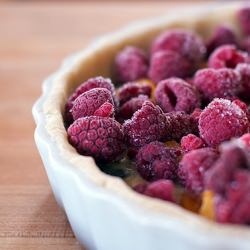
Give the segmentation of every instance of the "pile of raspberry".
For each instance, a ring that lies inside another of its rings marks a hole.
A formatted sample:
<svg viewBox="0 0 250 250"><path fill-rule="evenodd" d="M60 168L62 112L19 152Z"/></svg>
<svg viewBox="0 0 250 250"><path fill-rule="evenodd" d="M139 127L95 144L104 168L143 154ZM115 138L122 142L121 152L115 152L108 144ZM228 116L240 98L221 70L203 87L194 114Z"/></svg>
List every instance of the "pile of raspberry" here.
<svg viewBox="0 0 250 250"><path fill-rule="evenodd" d="M126 158L129 169L134 168L139 181L131 186L139 193L152 197L175 203L201 215L222 223L250 224L250 115L249 111L250 93L250 7L245 7L236 14L240 32L227 25L222 24L215 29L206 40L194 31L182 29L171 29L160 34L152 43L147 51L131 45L123 48L115 57L113 67L114 76L110 79L99 76L91 78L80 84L67 100L64 113L64 120L69 142L79 154L93 157L98 164L122 164Z"/></svg>

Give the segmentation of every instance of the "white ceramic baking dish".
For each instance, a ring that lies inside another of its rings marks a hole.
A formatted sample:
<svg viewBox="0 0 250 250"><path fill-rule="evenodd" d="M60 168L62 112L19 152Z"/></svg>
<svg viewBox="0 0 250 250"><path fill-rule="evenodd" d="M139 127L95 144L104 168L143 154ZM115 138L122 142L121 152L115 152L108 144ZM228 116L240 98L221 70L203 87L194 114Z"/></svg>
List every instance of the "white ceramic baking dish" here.
<svg viewBox="0 0 250 250"><path fill-rule="evenodd" d="M61 114L67 97L74 88L84 80L95 75L109 76L113 58L116 52L126 44L131 44L146 47L157 33L171 27L179 27L194 28L204 36L220 22L227 22L236 28L235 13L241 4L237 3L225 5L208 5L184 11L176 10L175 14L135 23L117 32L108 35L91 44L88 48L75 54L64 61L61 68L44 82L42 95L33 107L33 115L37 126L35 132L35 140L48 175L49 180L57 202L65 211L74 232L79 241L89 249L110 250L163 250L167 249L180 250L187 249L192 250L205 249L250 249L250 227L227 225L221 225L191 213L182 208L170 203L140 195L131 190L121 179L104 174L98 168L92 158L78 155L73 147L69 145Z"/></svg>

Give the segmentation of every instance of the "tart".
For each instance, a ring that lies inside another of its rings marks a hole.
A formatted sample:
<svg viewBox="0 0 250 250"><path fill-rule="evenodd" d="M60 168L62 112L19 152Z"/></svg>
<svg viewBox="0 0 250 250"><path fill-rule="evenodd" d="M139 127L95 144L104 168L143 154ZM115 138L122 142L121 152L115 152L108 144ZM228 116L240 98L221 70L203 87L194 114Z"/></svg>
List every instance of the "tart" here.
<svg viewBox="0 0 250 250"><path fill-rule="evenodd" d="M248 226L221 225L196 214L197 212L213 220L217 215L213 207L214 197L217 193L226 191L221 189L220 181L214 182L216 176L222 176L223 180L229 178L224 173L212 171L204 184L202 180L193 180L196 176L189 175L191 169L196 168L192 165L198 159L205 160L205 170L216 164L215 169L221 169L220 165L231 164L231 156L235 154L236 162L243 147L247 148L248 138L248 110L244 102L238 98L245 91L242 82L241 64L248 64L248 54L239 49L235 37L241 41L243 37L239 24L242 20L242 5L232 4L226 7L215 6L208 11L200 14L182 16L181 20L175 16L135 25L100 40L76 56L53 77L51 86L43 103L42 112L46 132L57 149L59 157L82 174L86 180L116 198L134 205L136 214L141 209L158 216L167 216L170 221L184 221L188 227L205 232L212 230L216 239L210 246L223 245L216 235L231 236L237 231L241 236L243 248L247 246L247 238L250 234ZM178 50L184 47L175 40L172 47L164 42L169 32L180 33L187 30L192 33L189 49ZM144 167L147 156L152 153L156 157L149 160L160 160L167 169L150 172ZM243 222L237 218L229 221L225 215L226 203L221 203L219 222L249 224L248 218ZM146 125L148 117L161 122L154 126L154 134L149 133L151 128ZM222 32L227 34L232 45L220 41L217 37ZM95 80L99 83L84 92L80 90L82 82L94 85ZM175 189L174 185L177 174L179 178L178 182L184 182L185 190ZM218 119L218 114L230 114L228 123L233 124L231 130L227 121ZM223 55L230 53L240 61L227 62ZM247 181L244 174L245 168L235 178L241 183ZM131 72L128 67L131 60L131 55L137 57L132 68L137 72ZM163 95L166 88L178 98L178 106L169 94ZM102 138L99 142L102 151L92 145L91 141ZM114 174L125 178L126 183L121 179L104 173L113 173L114 168L119 172ZM223 30L214 32L222 23L231 27ZM226 77L227 86L220 83L221 75ZM175 62L179 62L178 68L172 67L169 58ZM218 150L218 145L235 137L239 138L222 145ZM166 122L179 121L166 129ZM115 91L111 81L121 84ZM137 172L130 161L136 158ZM208 57L208 65L202 65L202 59ZM180 161L180 145L185 154ZM216 124L220 124L220 130L211 130ZM201 45L199 37L208 42ZM236 247L238 243L238 237L232 244ZM145 51L151 58L148 64ZM210 85L218 80L215 89ZM142 120L145 126L136 126ZM138 92L134 96L126 93L135 93L134 88ZM197 250L201 241L197 240ZM164 64L168 67L158 69ZM198 132L195 122L199 123ZM247 158L241 161L247 164ZM204 189L204 185L208 185L209 189ZM207 47L211 54L206 54ZM181 204L182 208L172 203ZM243 32L248 29L244 25ZM128 174L124 176L124 168ZM188 124L184 129L182 124ZM106 138L112 146L106 143ZM153 215L152 220L158 220ZM236 13L241 13L239 18ZM226 242L224 246L229 246Z"/></svg>

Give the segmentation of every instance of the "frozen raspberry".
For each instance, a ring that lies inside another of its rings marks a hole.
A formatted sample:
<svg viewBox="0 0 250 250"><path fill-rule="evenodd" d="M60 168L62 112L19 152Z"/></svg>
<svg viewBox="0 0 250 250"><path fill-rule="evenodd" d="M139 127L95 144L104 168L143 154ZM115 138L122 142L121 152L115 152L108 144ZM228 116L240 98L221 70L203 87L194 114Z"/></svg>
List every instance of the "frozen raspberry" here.
<svg viewBox="0 0 250 250"><path fill-rule="evenodd" d="M242 91L242 87L241 78L239 73L231 69L225 68L221 69L203 69L198 71L195 75L194 84L197 88L203 95L205 99L210 100L211 100L216 97L223 98L228 98L233 97L237 95Z"/></svg>
<svg viewBox="0 0 250 250"><path fill-rule="evenodd" d="M200 138L192 134L189 134L187 135L183 137L182 136L181 143L181 148L185 151L187 152L193 150L205 147L206 145L204 141Z"/></svg>
<svg viewBox="0 0 250 250"><path fill-rule="evenodd" d="M112 118L104 117L90 116L77 119L67 130L69 141L76 149L80 154L94 157L96 161L101 161L108 162L119 159L122 155L123 151L125 150L125 146L123 141L124 137L122 126Z"/></svg>
<svg viewBox="0 0 250 250"><path fill-rule="evenodd" d="M125 120L128 119L130 119L136 111L140 109L145 101L150 99L145 95L140 95L137 97L135 97L129 100L122 105L119 111L119 117L120 117Z"/></svg>
<svg viewBox="0 0 250 250"><path fill-rule="evenodd" d="M233 69L240 63L244 63L248 62L248 54L242 51L237 49L236 46L232 45L225 45L218 47L211 55L208 60L208 66L211 68L219 69L222 68L233 68Z"/></svg>
<svg viewBox="0 0 250 250"><path fill-rule="evenodd" d="M218 155L213 149L209 148L203 148L199 149L193 150L185 154L182 159L179 166L178 173L179 177L189 191L199 194L200 193L204 190L204 176L206 171L211 168L217 159Z"/></svg>
<svg viewBox="0 0 250 250"><path fill-rule="evenodd" d="M242 30L245 34L246 35L250 35L250 7L245 7L241 9L238 13L238 19Z"/></svg>
<svg viewBox="0 0 250 250"><path fill-rule="evenodd" d="M223 143L220 147L220 156L212 168L208 171L205 176L205 181L206 189L212 190L216 194L224 195L227 187L233 181L233 177L235 172L240 169L247 169L250 167L249 162L249 152L240 144L239 144L238 140L234 140L226 143Z"/></svg>
<svg viewBox="0 0 250 250"><path fill-rule="evenodd" d="M221 99L216 98L207 106L201 114L199 120L199 127L200 135L205 141L208 145L215 146L219 144L224 141L228 140L234 137L240 136L247 132L248 126L249 126L248 119L245 112L237 105L229 100Z"/></svg>
<svg viewBox="0 0 250 250"><path fill-rule="evenodd" d="M104 88L95 88L83 93L74 100L73 106L71 110L74 121L75 120L81 117L94 115L100 107L104 104L107 106L105 103L109 102L112 106L114 105L112 97L110 91ZM112 113L108 112L108 115L113 115ZM104 112L108 109L104 107L102 107L106 109ZM102 111L102 117L104 113Z"/></svg>
<svg viewBox="0 0 250 250"><path fill-rule="evenodd" d="M194 63L200 62L205 55L206 51L205 45L204 44L201 38L196 34L191 31L182 29L175 29L168 31L164 32L158 36L155 40L152 45L151 52L153 54L156 52L160 51L164 51L168 50L176 52L190 61Z"/></svg>
<svg viewBox="0 0 250 250"><path fill-rule="evenodd" d="M93 115L95 116L106 117L112 117L114 113L114 107L110 102L106 102L100 106L94 113Z"/></svg>
<svg viewBox="0 0 250 250"><path fill-rule="evenodd" d="M247 51L249 55L250 53L250 35L248 36L242 41L242 46L241 44L242 49L246 51L246 53Z"/></svg>
<svg viewBox="0 0 250 250"><path fill-rule="evenodd" d="M174 179L177 167L177 161L169 148L163 143L156 141L148 144L140 148L136 156L136 164L137 170L142 177L147 180L150 181L162 179Z"/></svg>
<svg viewBox="0 0 250 250"><path fill-rule="evenodd" d="M141 95L145 95L149 97L151 96L152 88L152 87L147 84L142 84L135 82L130 82L121 86L117 91L118 99L121 106L123 104L132 98Z"/></svg>
<svg viewBox="0 0 250 250"><path fill-rule="evenodd" d="M218 47L222 45L226 45L232 44L237 45L237 40L236 36L234 32L230 27L223 25L224 26L220 26L215 29L214 32L207 42L207 49L208 55L212 52Z"/></svg>
<svg viewBox="0 0 250 250"><path fill-rule="evenodd" d="M125 121L124 125L124 131L128 144L136 147L140 147L153 141L160 140L165 136L166 130L166 118L163 112L159 106L155 106L151 101L145 101L141 109L135 112L133 116L130 120Z"/></svg>
<svg viewBox="0 0 250 250"><path fill-rule="evenodd" d="M167 201L176 202L176 200L174 196L174 192L175 190L173 182L170 180L158 180L148 184L140 184L133 188L136 190L136 191L143 194L154 198L158 198Z"/></svg>
<svg viewBox="0 0 250 250"><path fill-rule="evenodd" d="M195 88L183 80L178 78L169 78L158 83L158 84L155 91L155 99L157 104L162 108L164 112L177 111L184 111L188 113L189 113L193 111L195 107L199 107L200 105L200 100L199 95Z"/></svg>
<svg viewBox="0 0 250 250"><path fill-rule="evenodd" d="M136 80L140 78L146 77L148 68L148 60L146 55L143 50L135 47L129 46L123 49L123 50L119 52L115 59L115 66L114 64L116 75L117 81L121 83L132 81Z"/></svg>
<svg viewBox="0 0 250 250"><path fill-rule="evenodd" d="M246 100L250 98L250 64L246 64L247 63L243 64L238 64L236 68L236 71L240 73L243 88L242 91L241 95L243 99L247 99Z"/></svg>
<svg viewBox="0 0 250 250"><path fill-rule="evenodd" d="M178 141L184 136L192 133L194 134L198 134L198 124L192 116L183 112L178 111L178 112L165 113L166 121L165 141L174 140Z"/></svg>
<svg viewBox="0 0 250 250"><path fill-rule="evenodd" d="M242 170L238 170L234 175L233 180L230 185L227 185L224 197L217 198L216 207L216 220L219 222L225 223L250 224L250 208L249 210L250 204L250 171Z"/></svg>
<svg viewBox="0 0 250 250"><path fill-rule="evenodd" d="M153 81L157 83L162 80L171 77L178 77L183 78L188 77L192 75L194 71L194 65L188 61L188 60L176 52L168 50L163 50L165 51L159 51L155 53L151 56L150 62L150 66L148 74L149 78L153 80Z"/></svg>
<svg viewBox="0 0 250 250"><path fill-rule="evenodd" d="M66 122L71 123L73 120L72 115L70 111L72 109L74 100L79 96L85 92L94 88L105 88L109 90L114 98L115 96L115 89L113 84L109 78L105 78L98 76L100 77L91 78L86 81L80 85L68 99L66 104L65 107L65 118Z"/></svg>
<svg viewBox="0 0 250 250"><path fill-rule="evenodd" d="M199 118L202 111L203 110L199 108L195 108L193 112L192 111L191 115L196 122L197 120L197 124L199 119Z"/></svg>

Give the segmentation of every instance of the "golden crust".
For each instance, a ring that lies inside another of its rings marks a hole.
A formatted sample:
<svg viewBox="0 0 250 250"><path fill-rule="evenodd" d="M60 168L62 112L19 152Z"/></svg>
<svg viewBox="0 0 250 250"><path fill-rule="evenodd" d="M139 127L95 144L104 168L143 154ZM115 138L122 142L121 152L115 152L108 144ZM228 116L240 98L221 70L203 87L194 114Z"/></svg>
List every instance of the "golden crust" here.
<svg viewBox="0 0 250 250"><path fill-rule="evenodd" d="M162 31L167 29L180 27L195 30L204 37L208 36L216 25L223 23L227 23L233 27L237 33L237 24L235 14L240 5L236 3L224 7L216 5L207 6L183 13L178 12L178 16L168 16L155 20L151 20L135 24L116 33L111 34L101 39L85 50L76 55L73 64L60 70L52 80L52 84L50 92L44 102L43 111L45 122L46 130L51 138L56 144L61 156L64 160L82 171L86 177L92 182L117 195L130 201L144 209L148 209L158 213L168 213L180 220L195 226L199 225L202 229L209 230L223 230L235 237L237 233L235 228L238 228L240 235L245 234L250 238L250 231L246 227L236 226L224 226L208 221L201 217L194 215L180 207L158 200L146 197L138 194L129 188L122 180L115 177L109 176L99 170L92 158L79 155L71 145L67 142L67 136L63 122L62 113L67 98L76 87L85 80L91 77L100 75L110 77L112 74L111 70L114 57L117 52L126 45L133 45L148 49L149 45L154 37Z"/></svg>

